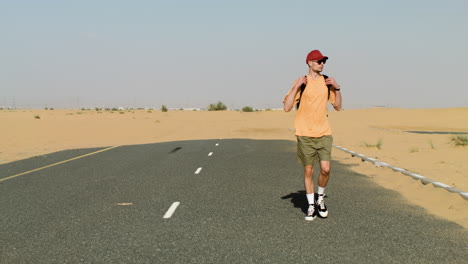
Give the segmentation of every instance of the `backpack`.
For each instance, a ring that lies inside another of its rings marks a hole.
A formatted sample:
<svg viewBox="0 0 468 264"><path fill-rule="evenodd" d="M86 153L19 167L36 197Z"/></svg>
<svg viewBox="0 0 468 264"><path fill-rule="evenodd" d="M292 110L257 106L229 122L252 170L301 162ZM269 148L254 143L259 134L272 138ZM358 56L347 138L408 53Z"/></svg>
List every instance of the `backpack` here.
<svg viewBox="0 0 468 264"><path fill-rule="evenodd" d="M296 109L299 109L300 102L302 95L302 94L304 91L306 87L306 85L304 84L301 85L301 90L299 99L296 105ZM327 85L328 91L328 100L330 97L330 91L331 85ZM329 78L327 75L322 74L322 76L323 76L325 80ZM306 75L305 77L307 77Z"/></svg>

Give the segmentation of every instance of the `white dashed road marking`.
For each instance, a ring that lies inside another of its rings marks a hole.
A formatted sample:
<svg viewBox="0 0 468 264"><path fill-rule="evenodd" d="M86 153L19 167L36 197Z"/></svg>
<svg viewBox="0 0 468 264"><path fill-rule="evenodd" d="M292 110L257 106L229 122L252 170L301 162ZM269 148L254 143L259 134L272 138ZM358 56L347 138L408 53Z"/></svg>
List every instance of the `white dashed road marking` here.
<svg viewBox="0 0 468 264"><path fill-rule="evenodd" d="M171 218L177 207L179 206L180 202L174 202L170 207L163 217L164 219Z"/></svg>
<svg viewBox="0 0 468 264"><path fill-rule="evenodd" d="M195 172L195 174L199 174L202 169L202 167L199 167Z"/></svg>
<svg viewBox="0 0 468 264"><path fill-rule="evenodd" d="M217 142L215 146L219 146L219 142L218 144Z"/></svg>
<svg viewBox="0 0 468 264"><path fill-rule="evenodd" d="M211 152L207 155L209 156L212 156L213 152Z"/></svg>

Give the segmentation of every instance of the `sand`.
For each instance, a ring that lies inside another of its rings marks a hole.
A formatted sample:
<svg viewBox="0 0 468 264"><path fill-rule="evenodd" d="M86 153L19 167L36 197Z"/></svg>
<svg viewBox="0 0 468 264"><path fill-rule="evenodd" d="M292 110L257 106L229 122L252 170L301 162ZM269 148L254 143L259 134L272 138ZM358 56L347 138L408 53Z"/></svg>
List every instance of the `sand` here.
<svg viewBox="0 0 468 264"><path fill-rule="evenodd" d="M204 111L175 111L163 112L156 110L105 111L85 110L0 110L0 120L2 135L0 142L0 164L67 149L113 146L185 140L229 138L274 139L295 140L293 129L295 112L269 111L246 113L231 111L210 112ZM365 155L420 174L432 179L455 187L468 192L468 146L455 146L451 141L451 135L415 134L404 132L412 130L429 131L468 132L468 108L432 109L398 109L376 108L375 109L347 110L329 113L334 136L334 144L344 147ZM421 183L399 173L383 168L377 168L334 148L333 153L334 159L342 163L352 165L352 170L366 175L383 187L397 191L409 202L425 208L429 213L457 223L468 229L468 202L458 195ZM11 175L1 175L2 178Z"/></svg>

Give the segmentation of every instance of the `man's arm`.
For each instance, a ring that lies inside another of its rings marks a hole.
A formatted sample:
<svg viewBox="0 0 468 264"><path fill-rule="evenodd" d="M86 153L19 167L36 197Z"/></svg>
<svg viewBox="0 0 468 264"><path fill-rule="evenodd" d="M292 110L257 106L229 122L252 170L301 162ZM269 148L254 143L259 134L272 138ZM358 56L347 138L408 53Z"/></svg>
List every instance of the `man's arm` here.
<svg viewBox="0 0 468 264"><path fill-rule="evenodd" d="M327 78L325 82L326 82L327 85L331 85L331 87L333 90L335 94L335 99L333 104L332 104L335 110L338 111L342 110L342 100L341 89L340 87L334 78Z"/></svg>
<svg viewBox="0 0 468 264"><path fill-rule="evenodd" d="M292 107L293 108L295 101L296 95L302 85L307 83L307 81L306 77L302 76L297 80L291 89L289 93L285 98L283 101L284 105L284 111L287 112L291 111Z"/></svg>
<svg viewBox="0 0 468 264"><path fill-rule="evenodd" d="M333 106L336 111L338 111L342 110L342 98L341 91L339 90L335 90L335 104L334 102Z"/></svg>

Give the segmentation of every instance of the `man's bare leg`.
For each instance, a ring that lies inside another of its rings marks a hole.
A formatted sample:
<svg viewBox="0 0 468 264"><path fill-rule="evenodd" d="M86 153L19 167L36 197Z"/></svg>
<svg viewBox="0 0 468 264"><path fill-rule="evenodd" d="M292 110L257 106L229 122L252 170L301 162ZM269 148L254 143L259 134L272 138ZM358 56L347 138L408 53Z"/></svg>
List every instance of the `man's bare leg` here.
<svg viewBox="0 0 468 264"><path fill-rule="evenodd" d="M330 172L331 168L330 161L320 161L320 173L318 181L318 186L324 188L327 186L329 179Z"/></svg>
<svg viewBox="0 0 468 264"><path fill-rule="evenodd" d="M309 221L311 221L315 219L317 214L317 212L315 208L314 185L313 176L313 165L308 165L304 166L304 183L306 191L306 195L309 205L305 219Z"/></svg>
<svg viewBox="0 0 468 264"><path fill-rule="evenodd" d="M306 193L306 194L310 194L314 193L314 187L313 174L313 165L305 165L304 168L304 182Z"/></svg>
<svg viewBox="0 0 468 264"><path fill-rule="evenodd" d="M320 161L320 173L318 181L318 197L317 201L318 207L318 214L322 217L327 217L328 215L328 211L326 206L324 202L324 192L329 180L330 172L331 168L330 161Z"/></svg>

